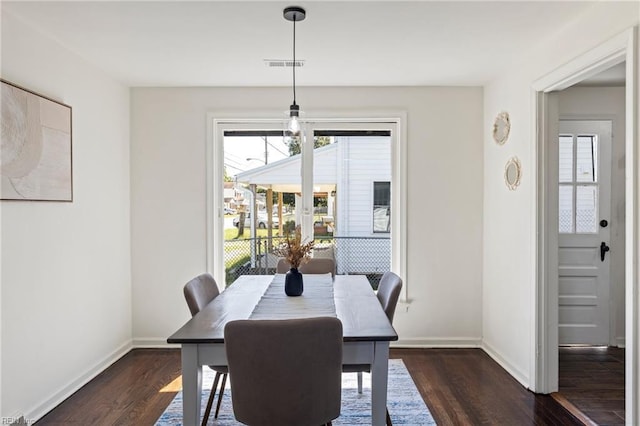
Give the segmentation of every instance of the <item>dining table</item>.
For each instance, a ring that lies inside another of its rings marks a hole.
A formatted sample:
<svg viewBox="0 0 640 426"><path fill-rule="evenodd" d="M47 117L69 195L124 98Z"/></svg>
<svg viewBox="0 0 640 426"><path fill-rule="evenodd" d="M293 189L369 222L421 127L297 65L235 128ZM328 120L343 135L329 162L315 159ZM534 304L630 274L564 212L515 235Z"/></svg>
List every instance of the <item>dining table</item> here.
<svg viewBox="0 0 640 426"><path fill-rule="evenodd" d="M366 276L360 275L304 274L304 294L296 297L286 296L284 292L285 274L269 275L242 275L166 340L171 344L179 344L181 348L183 399L183 425L188 426L200 425L202 381L203 375L202 367L208 365L223 366L227 365L224 343L224 329L227 322L244 319L285 319L321 316L335 316L343 323L343 364L371 365L371 425L377 426L386 424L386 414L389 348L390 342L398 339L397 334L382 308Z"/></svg>

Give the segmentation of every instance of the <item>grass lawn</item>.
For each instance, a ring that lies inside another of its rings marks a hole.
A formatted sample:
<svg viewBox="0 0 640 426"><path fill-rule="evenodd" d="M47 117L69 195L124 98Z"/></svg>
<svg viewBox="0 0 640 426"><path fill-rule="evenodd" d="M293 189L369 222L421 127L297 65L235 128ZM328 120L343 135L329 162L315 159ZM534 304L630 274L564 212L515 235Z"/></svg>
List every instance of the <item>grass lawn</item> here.
<svg viewBox="0 0 640 426"><path fill-rule="evenodd" d="M235 240L246 240L251 238L251 233L249 228L245 228L243 236L238 237L238 229L234 227L235 228L229 228L224 230L224 241ZM261 237L266 238L268 234L268 229L257 229L256 237ZM272 236L275 237L280 235L278 230L275 227L272 231Z"/></svg>

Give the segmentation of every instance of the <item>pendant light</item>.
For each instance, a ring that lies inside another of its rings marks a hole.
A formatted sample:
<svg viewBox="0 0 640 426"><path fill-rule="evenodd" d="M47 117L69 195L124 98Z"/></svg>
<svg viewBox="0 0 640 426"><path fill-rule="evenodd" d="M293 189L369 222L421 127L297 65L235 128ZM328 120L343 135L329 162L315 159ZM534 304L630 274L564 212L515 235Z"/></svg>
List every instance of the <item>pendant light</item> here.
<svg viewBox="0 0 640 426"><path fill-rule="evenodd" d="M306 16L306 12L303 8L295 6L284 8L283 15L286 20L293 22L293 60L292 64L293 74L293 102L290 106L288 114L289 118L287 125L287 132L292 136L299 137L301 132L301 128L299 120L300 114L300 108L296 101L296 87L295 82L296 60L295 50L296 32L296 22L304 20Z"/></svg>

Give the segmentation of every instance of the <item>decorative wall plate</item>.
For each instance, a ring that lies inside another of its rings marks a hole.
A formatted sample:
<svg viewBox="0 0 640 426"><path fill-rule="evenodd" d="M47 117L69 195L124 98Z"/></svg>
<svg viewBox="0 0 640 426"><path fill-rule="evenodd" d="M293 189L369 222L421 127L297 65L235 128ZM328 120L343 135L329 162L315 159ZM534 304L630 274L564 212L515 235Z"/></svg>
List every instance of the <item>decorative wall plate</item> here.
<svg viewBox="0 0 640 426"><path fill-rule="evenodd" d="M499 145L504 145L509 137L510 129L510 120L508 112L501 112L496 116L493 127L493 133L492 131L494 141Z"/></svg>
<svg viewBox="0 0 640 426"><path fill-rule="evenodd" d="M519 186L521 179L522 173L521 164L517 156L515 156L510 158L507 162L505 166L505 170L504 175L505 182L509 190L514 190Z"/></svg>

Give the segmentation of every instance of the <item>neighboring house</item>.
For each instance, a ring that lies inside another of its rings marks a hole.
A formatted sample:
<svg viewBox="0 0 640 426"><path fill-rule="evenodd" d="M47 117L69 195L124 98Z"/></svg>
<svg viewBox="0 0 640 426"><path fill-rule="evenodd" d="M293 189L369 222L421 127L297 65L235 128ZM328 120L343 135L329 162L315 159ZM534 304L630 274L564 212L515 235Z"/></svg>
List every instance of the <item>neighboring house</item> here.
<svg viewBox="0 0 640 426"><path fill-rule="evenodd" d="M329 221L332 217L335 243L329 247L318 246L317 255L335 257L339 274L352 273L382 273L390 269L391 250L390 237L390 214L391 149L389 136L335 137L334 143L314 150L314 195L327 196ZM295 155L236 175L236 183L246 185L254 184L258 187L270 188L277 192L299 193L301 186L301 155Z"/></svg>
<svg viewBox="0 0 640 426"><path fill-rule="evenodd" d="M236 190L234 182L224 182L223 199L224 197L224 208L237 209L240 204L242 203L243 199L243 194Z"/></svg>

